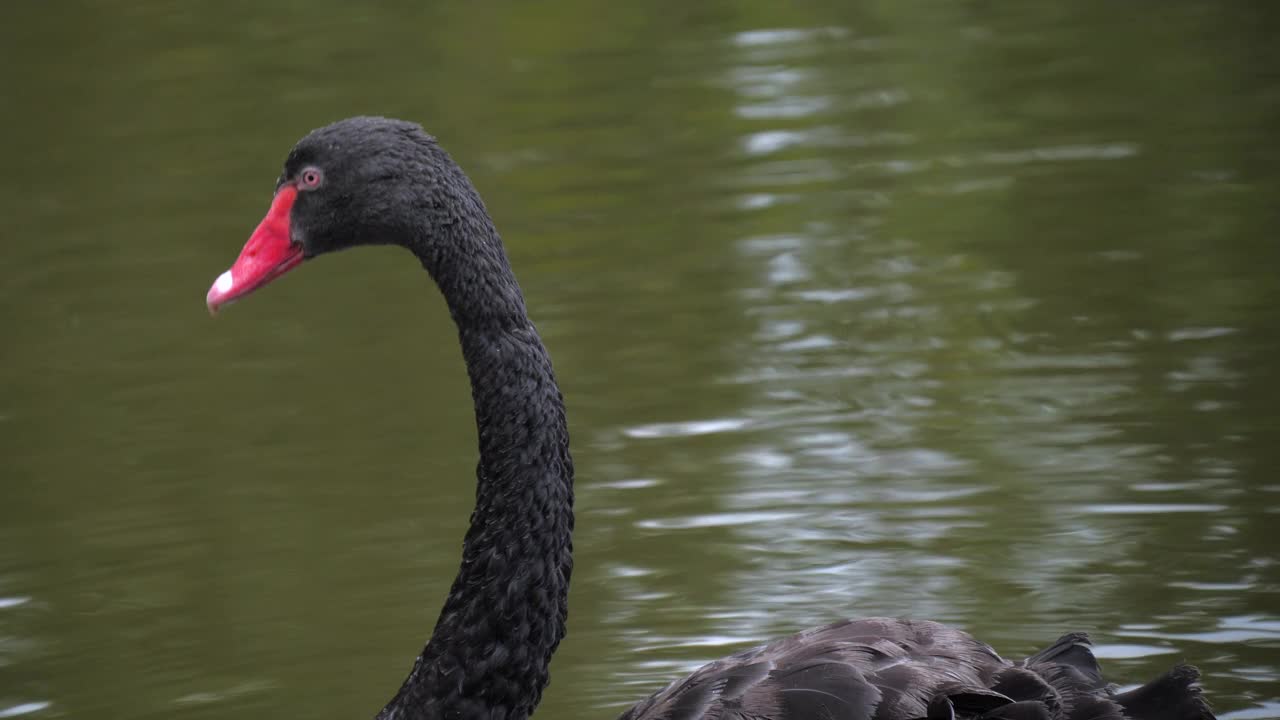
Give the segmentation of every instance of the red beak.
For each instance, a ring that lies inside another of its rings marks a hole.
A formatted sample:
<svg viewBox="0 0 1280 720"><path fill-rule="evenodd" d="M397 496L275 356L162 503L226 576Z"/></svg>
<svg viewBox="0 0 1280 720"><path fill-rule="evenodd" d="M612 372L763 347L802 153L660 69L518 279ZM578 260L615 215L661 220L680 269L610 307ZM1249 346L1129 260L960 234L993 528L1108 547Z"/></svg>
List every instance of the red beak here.
<svg viewBox="0 0 1280 720"><path fill-rule="evenodd" d="M206 297L206 303L211 313L269 283L300 264L304 260L302 246L293 244L290 237L290 212L299 191L293 185L284 185L276 194L268 212L252 234L232 267L217 278Z"/></svg>

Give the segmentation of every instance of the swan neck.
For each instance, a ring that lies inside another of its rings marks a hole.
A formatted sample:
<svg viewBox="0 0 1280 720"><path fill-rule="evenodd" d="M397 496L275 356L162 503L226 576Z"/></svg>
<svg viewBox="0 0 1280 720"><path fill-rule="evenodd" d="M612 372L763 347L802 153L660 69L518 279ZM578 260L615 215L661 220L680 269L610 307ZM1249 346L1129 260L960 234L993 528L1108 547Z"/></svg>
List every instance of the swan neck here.
<svg viewBox="0 0 1280 720"><path fill-rule="evenodd" d="M475 509L464 540L462 562L431 637L402 688L378 718L526 718L536 706L549 679L548 665L565 631L568 586L572 569L573 474L563 402L547 351L525 313L522 296L494 234L490 250L444 257L422 258L439 282L457 326L472 391L479 447ZM472 285L456 280L458 271L472 274Z"/></svg>

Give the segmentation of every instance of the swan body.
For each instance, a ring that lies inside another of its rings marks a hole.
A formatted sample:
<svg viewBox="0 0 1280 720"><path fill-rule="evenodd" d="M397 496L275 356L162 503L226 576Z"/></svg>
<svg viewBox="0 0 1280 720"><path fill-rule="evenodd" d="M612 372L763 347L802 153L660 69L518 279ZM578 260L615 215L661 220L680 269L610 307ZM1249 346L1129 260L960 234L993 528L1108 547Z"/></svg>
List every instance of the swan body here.
<svg viewBox="0 0 1280 720"><path fill-rule="evenodd" d="M990 647L962 631L936 622L888 618L870 618L844 621L812 629L710 663L629 709L619 720L671 720L768 718L775 720L818 718L833 720L1120 720L1209 720L1213 717L1198 691L1198 673L1190 666L1179 666L1149 685L1127 693L1117 693L1104 681L1084 633L1066 634L1050 647L1017 664L1004 660ZM1172 705L1152 700L1151 695L1172 700Z"/></svg>
<svg viewBox="0 0 1280 720"><path fill-rule="evenodd" d="M313 130L289 152L269 210L230 269L219 276L205 298L211 312L256 290L315 257L356 245L391 244L410 250L438 285L457 328L472 390L479 444L476 502L459 569L433 631L401 687L377 716L380 720L523 720L533 713L549 680L548 665L565 632L568 589L572 571L573 469L564 406L548 354L531 320L498 234L475 188L443 149L415 123L359 116ZM1084 634L1070 634L1025 660L1012 663L959 629L925 621L869 617L811 629L716 661L669 685L621 715L628 720L1213 720L1193 667L1179 666L1149 684L1120 694L1104 681Z"/></svg>

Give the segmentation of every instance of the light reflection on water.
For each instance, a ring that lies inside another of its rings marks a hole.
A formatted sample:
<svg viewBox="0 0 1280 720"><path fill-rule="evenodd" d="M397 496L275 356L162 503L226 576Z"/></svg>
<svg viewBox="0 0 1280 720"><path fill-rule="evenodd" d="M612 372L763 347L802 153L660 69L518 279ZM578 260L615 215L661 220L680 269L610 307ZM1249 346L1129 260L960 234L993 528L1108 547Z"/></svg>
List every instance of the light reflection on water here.
<svg viewBox="0 0 1280 720"><path fill-rule="evenodd" d="M502 228L569 401L579 477L577 560L570 626L541 715L603 717L699 664L765 638L849 615L902 614L958 623L1016 658L1071 630L1090 630L1110 675L1126 682L1150 677L1179 658L1200 664L1223 719L1280 717L1274 480L1274 262L1275 163L1249 166L1270 145L1262 92L1227 66L1235 96L1149 101L1130 92L1149 85L1213 94L1224 82L1200 82L1181 35L1131 65L1111 62L1106 21L1033 2L1053 23L1000 15L934 19L942 33L913 17L801 17L742 28L673 24L611 39L592 29L543 47L514 32L507 62L458 39L471 11L432 21L431 59L409 54L379 81L292 67L303 94L289 112L313 124L371 105L424 120L474 175ZM128 79L138 67L169 67L172 83L216 95L226 129L200 136L176 105L139 119L130 87L105 84L98 116L111 141L75 125L56 149L86 167L119 168L108 189L33 148L13 160L33 189L13 187L15 242L4 244L6 298L23 297L5 353L3 423L16 486L0 517L0 716L369 715L399 681L447 587L470 500L469 408L447 318L402 259L352 253L272 291L215 327L200 323L199 293L251 222L286 144L305 126L268 126L259 109L279 91L239 42L204 39L193 56L158 65L115 32L96 32L104 74ZM352 59L401 51L354 22L342 36ZM308 57L318 34L300 26L267 56ZM403 88L429 85L455 99L405 98ZM1168 18L1171 31L1194 35L1205 24ZM192 26L235 28L241 19L209 17ZM1064 63L1018 59L1039 46Z"/></svg>
<svg viewBox="0 0 1280 720"><path fill-rule="evenodd" d="M1095 341L1089 353L1059 350L1050 333L1009 330L1039 303L1019 293L1017 273L974 265L965 255L931 256L909 242L867 243L878 224L873 213L865 229L816 225L810 217L778 233L736 241L744 276L762 281L737 290L759 328L738 350L739 367L717 379L754 390L749 416L670 421L626 428L631 440L677 442L703 435L719 435L725 469L738 478L734 493L717 501L726 511L636 520L640 529L671 531L728 528L748 555L723 605L703 609L734 634L665 639L631 649L695 657L689 663L645 661L656 682L715 656L684 652L704 645L726 650L795 626L843 615L867 597L894 613L909 596L910 613L947 619L973 600L957 576L967 572L1016 586L1019 604L1049 616L1080 617L1080 602L1111 603L1120 581L1105 575L1078 585L1102 563L1131 567L1131 532L1092 523L1089 516L1213 516L1209 537L1231 531L1233 506L1223 502L1187 502L1215 486L1214 481L1143 482L1167 472L1168 459L1155 443L1126 441L1125 416L1142 411L1134 393L1152 336L1140 328ZM838 126L793 126L835 113L837 94L844 113L911 103L912 94L892 88L852 93L822 92L821 68L805 67L808 51L787 52L787 44L809 40L808 33L750 33L741 62L727 76L742 100L735 110L741 118L776 124L744 133L739 148L749 164L736 166L728 185L751 188L738 207L766 211L800 185L810 197L832 185L906 174L955 175L943 185L930 178L918 188L924 194L1008 191L1015 176L984 176L990 168L1126 161L1141 156L1141 143L1127 140L921 157L889 157L842 167L831 149L875 146L914 154L912 134L843 137ZM1267 642L1274 636L1246 631L1181 634L1133 625L1108 628L1105 622L1095 629L1131 641L1098 643L1100 658L1154 667L1162 655L1189 654L1178 642ZM971 458L925 443L948 425L948 405L980 381L990 395L975 397L979 421L957 432L983 438L995 458ZM1214 354L1190 358L1197 371L1170 371L1171 393L1185 390L1191 378L1226 385L1236 379ZM1017 501L993 515L991 494L1009 491L1011 483L1051 514L1026 513ZM1223 338L1233 328L1168 329L1163 338L1172 343ZM991 547L994 534L1003 567L976 572L972 548ZM948 325L971 325L975 317L988 327L957 351ZM973 475L996 460L1009 480L973 486ZM1114 478L1133 478L1127 488L1159 497L1116 502ZM869 185L863 206L893 207L894 197ZM1105 262L1129 263L1144 257L1131 249L1099 252ZM956 373L928 358L958 355L964 372ZM1013 475L1050 475L1042 490ZM1254 590L1252 583L1213 586L1216 592ZM1006 523L1029 547L1008 547ZM874 331L891 323L907 331L883 337ZM669 608L677 598L661 593L651 599ZM1217 411L1216 401L1200 401L1195 410ZM786 57L788 66L759 65ZM634 669L622 681L636 683Z"/></svg>

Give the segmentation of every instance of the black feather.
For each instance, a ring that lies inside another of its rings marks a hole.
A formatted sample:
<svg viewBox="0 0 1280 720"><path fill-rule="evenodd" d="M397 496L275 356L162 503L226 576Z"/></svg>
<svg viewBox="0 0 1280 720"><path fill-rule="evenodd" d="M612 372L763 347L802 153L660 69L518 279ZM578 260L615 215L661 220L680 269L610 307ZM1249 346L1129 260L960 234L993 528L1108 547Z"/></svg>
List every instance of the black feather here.
<svg viewBox="0 0 1280 720"><path fill-rule="evenodd" d="M1116 700L1124 709L1128 716L1136 720L1213 720L1214 717L1208 704L1202 695L1199 672L1194 666L1178 665L1160 677L1142 686L1116 696Z"/></svg>

